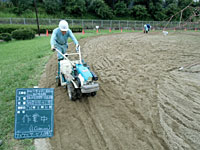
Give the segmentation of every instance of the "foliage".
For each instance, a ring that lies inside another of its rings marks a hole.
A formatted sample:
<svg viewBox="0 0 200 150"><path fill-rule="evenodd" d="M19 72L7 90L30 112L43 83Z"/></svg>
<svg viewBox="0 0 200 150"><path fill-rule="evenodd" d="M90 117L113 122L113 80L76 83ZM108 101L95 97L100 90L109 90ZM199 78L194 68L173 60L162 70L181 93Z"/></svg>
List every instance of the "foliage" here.
<svg viewBox="0 0 200 150"><path fill-rule="evenodd" d="M147 8L143 5L135 5L132 10L132 15L135 19L140 20L145 20L149 18L150 17L148 13Z"/></svg>
<svg viewBox="0 0 200 150"><path fill-rule="evenodd" d="M195 2L192 0L36 0L38 8L38 12L39 17L52 18L71 18L88 19L89 16L91 20L92 19L107 19L130 18L140 20L158 20L158 21L167 19L178 12L183 9L193 1L192 7L199 7L200 2ZM0 16L2 16L2 12L8 13L8 8L16 14L11 14L11 16L16 17L20 16L27 17L35 17L32 12L34 11L33 4L34 0L11 0L3 4L1 2L0 9L1 9ZM182 19L187 20L194 13L189 9L183 10ZM180 19L180 15L172 19ZM11 17L7 15L3 16Z"/></svg>
<svg viewBox="0 0 200 150"><path fill-rule="evenodd" d="M63 0L62 4L64 12L68 14L70 14L76 16L81 16L86 13L86 4L85 0Z"/></svg>
<svg viewBox="0 0 200 150"><path fill-rule="evenodd" d="M15 40L20 40L33 39L35 36L35 32L33 30L29 29L19 29L12 32L12 38L17 39Z"/></svg>
<svg viewBox="0 0 200 150"><path fill-rule="evenodd" d="M111 19L113 17L113 13L112 11L106 3L102 0L93 0L90 2L89 11L93 13L94 13L98 16L103 19Z"/></svg>
<svg viewBox="0 0 200 150"><path fill-rule="evenodd" d="M33 5L33 1L31 0L11 0L11 1L13 5L14 6L12 11L18 15L22 14L23 12L24 14L27 9L31 9L32 5Z"/></svg>
<svg viewBox="0 0 200 150"><path fill-rule="evenodd" d="M59 6L60 8L59 2L54 0L44 0L45 9L48 14L56 14L59 10Z"/></svg>
<svg viewBox="0 0 200 150"><path fill-rule="evenodd" d="M169 3L165 9L165 12L166 16L170 17L175 15L179 10L180 12L180 10L177 6L177 4L173 3L170 4ZM174 17L173 20L176 19L178 19Z"/></svg>
<svg viewBox="0 0 200 150"><path fill-rule="evenodd" d="M0 33L10 33L15 30L20 29L30 29L35 31L36 33L37 31L37 26L35 25L28 25L12 24L0 24ZM46 32L47 29L49 33L52 33L53 29L57 28L57 25L40 25L40 33L41 33L45 34ZM80 26L73 26L69 28L73 31L71 32L80 32L82 31L82 27Z"/></svg>
<svg viewBox="0 0 200 150"><path fill-rule="evenodd" d="M172 4L177 6L178 5L178 1L176 0L165 0L164 6L166 7Z"/></svg>
<svg viewBox="0 0 200 150"><path fill-rule="evenodd" d="M0 40L2 40L7 42L12 40L12 37L10 33L4 33L0 34Z"/></svg>
<svg viewBox="0 0 200 150"><path fill-rule="evenodd" d="M182 9L189 5L193 0L178 0L178 6L181 10Z"/></svg>
<svg viewBox="0 0 200 150"><path fill-rule="evenodd" d="M114 5L114 11L115 15L120 16L128 16L130 12L129 11L127 7L127 6L124 1L120 1Z"/></svg>
<svg viewBox="0 0 200 150"><path fill-rule="evenodd" d="M193 0L179 0L178 3L178 7L181 9L183 9L190 4ZM192 13L193 12L189 9L185 9L187 10L184 10L182 16L185 21L185 19L188 20Z"/></svg>
<svg viewBox="0 0 200 150"><path fill-rule="evenodd" d="M165 16L164 11L162 5L163 7L162 2L164 1L160 0L154 1L152 0L149 4L149 10L152 10L150 11L149 11L151 16L152 16L153 20L159 21L164 20Z"/></svg>

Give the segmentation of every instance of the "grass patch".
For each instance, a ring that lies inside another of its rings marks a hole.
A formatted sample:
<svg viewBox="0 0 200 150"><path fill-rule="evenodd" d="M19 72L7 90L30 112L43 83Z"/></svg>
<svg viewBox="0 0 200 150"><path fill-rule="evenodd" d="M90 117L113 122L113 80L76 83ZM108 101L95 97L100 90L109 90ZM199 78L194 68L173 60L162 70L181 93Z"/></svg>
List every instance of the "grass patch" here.
<svg viewBox="0 0 200 150"><path fill-rule="evenodd" d="M4 150L17 149L25 149L30 150L34 149L33 140L28 139L24 140L13 140L14 132L14 123L15 89L18 88L30 88L37 85L44 67L48 59L51 54L50 47L49 43L50 37L37 37L32 40L16 41L8 42L10 43L2 42L0 44L0 76L1 80L0 81L0 119L0 137L3 141L3 144L0 149Z"/></svg>
<svg viewBox="0 0 200 150"><path fill-rule="evenodd" d="M33 141L32 139L18 140L14 140L14 122L15 100L15 92L16 88L31 88L36 85L38 85L38 82L46 64L50 56L53 54L50 49L50 36L48 37L37 37L31 40L24 40L18 41L14 40L8 43L6 42L0 42L0 139L3 140L3 144L0 148L0 150L9 150L13 149L34 150ZM78 40L86 37L102 35L112 33L119 33L122 32L118 30L110 32L108 30L99 30L99 33L97 35L96 30L86 30L85 34L79 33L74 34ZM129 30L128 32L133 32ZM68 41L71 42L71 40Z"/></svg>

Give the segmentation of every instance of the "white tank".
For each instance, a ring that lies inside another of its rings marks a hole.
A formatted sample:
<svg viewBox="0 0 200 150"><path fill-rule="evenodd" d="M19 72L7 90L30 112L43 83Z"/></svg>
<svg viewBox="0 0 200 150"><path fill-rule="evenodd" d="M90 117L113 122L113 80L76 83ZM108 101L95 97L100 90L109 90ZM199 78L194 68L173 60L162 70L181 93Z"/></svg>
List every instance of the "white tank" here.
<svg viewBox="0 0 200 150"><path fill-rule="evenodd" d="M72 71L72 66L69 60L62 60L61 59L60 64L61 73L65 75L70 76Z"/></svg>

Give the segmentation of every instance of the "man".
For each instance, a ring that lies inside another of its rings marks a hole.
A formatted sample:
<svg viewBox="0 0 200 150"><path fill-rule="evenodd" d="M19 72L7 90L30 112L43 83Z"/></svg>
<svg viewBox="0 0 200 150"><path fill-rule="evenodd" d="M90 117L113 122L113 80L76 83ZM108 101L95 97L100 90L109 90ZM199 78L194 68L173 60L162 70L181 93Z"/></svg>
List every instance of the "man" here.
<svg viewBox="0 0 200 150"><path fill-rule="evenodd" d="M55 48L59 50L62 54L66 53L68 46L68 42L67 42L69 37L71 38L74 43L75 45L76 43L76 50L78 53L79 46L78 42L71 30L69 28L67 21L63 20L62 19L59 23L59 27L55 29L54 29L52 34L50 43L51 45L51 50L55 51ZM58 60L62 60L63 58L63 56L61 54L57 53L58 59Z"/></svg>
<svg viewBox="0 0 200 150"><path fill-rule="evenodd" d="M148 33L148 28L146 24L144 26L144 33Z"/></svg>
<svg viewBox="0 0 200 150"><path fill-rule="evenodd" d="M55 49L55 48L59 50L62 54L65 54L67 50L68 46L68 38L70 37L76 46L76 50L78 53L79 49L79 45L77 40L70 29L69 28L68 24L65 20L61 20L59 23L59 27L53 30L53 31L50 42L51 46L51 50L54 51ZM62 85L61 84L60 79L59 81L60 77L60 62L63 58L64 59L62 55L61 54L57 52L58 60L58 74L56 78L57 80L58 86Z"/></svg>

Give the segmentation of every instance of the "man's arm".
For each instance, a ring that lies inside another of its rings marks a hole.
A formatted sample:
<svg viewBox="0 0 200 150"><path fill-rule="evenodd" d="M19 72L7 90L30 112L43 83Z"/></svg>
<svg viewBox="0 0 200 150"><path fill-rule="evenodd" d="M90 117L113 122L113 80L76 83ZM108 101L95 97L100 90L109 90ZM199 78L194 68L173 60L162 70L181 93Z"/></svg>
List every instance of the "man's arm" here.
<svg viewBox="0 0 200 150"><path fill-rule="evenodd" d="M78 42L76 38L72 32L71 30L67 31L69 32L69 35L72 40L76 46L77 44L78 46Z"/></svg>
<svg viewBox="0 0 200 150"><path fill-rule="evenodd" d="M54 28L52 35L51 36L51 40L50 41L51 47L55 45L56 43L55 38L56 40L56 30Z"/></svg>

